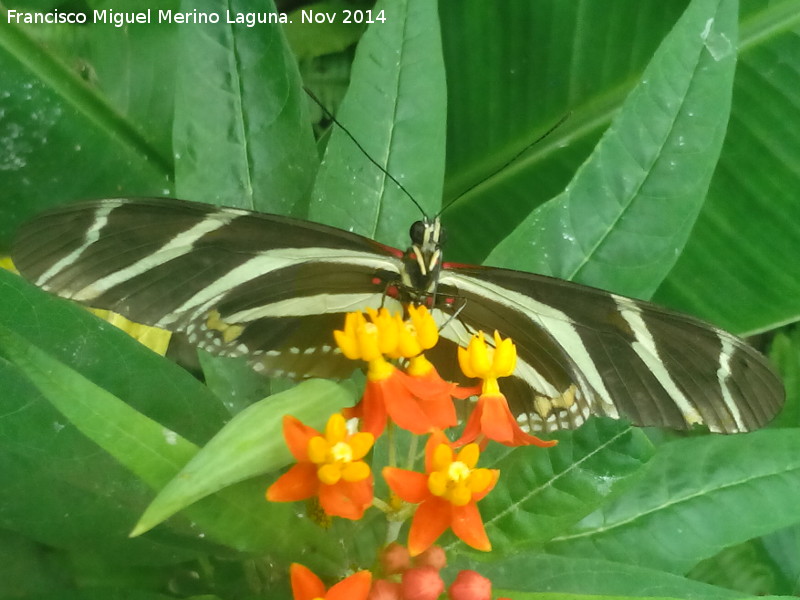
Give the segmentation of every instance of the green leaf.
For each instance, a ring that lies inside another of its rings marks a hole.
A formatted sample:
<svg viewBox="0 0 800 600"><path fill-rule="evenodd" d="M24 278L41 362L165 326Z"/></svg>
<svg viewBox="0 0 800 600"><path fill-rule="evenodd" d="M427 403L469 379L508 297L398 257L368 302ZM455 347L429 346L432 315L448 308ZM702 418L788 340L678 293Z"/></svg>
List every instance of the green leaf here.
<svg viewBox="0 0 800 600"><path fill-rule="evenodd" d="M4 196L0 206L0 246L7 246L12 233L23 220L47 206L81 197L115 195L122 189L133 195L162 194L170 192L172 170L171 160L145 138L129 120L117 113L111 105L75 73L68 69L46 50L35 43L19 27L6 23L6 8L0 8L0 18L5 24L0 30L0 70L3 74L3 91L0 95L0 150L0 183Z"/></svg>
<svg viewBox="0 0 800 600"><path fill-rule="evenodd" d="M675 441L661 446L644 474L625 494L586 518L569 532L554 539L546 547L548 552L571 556L598 557L682 574L703 559L712 556L724 548L796 523L800 518L800 511L794 492L800 485L800 441L794 430L765 430L736 436L706 436Z"/></svg>
<svg viewBox="0 0 800 600"><path fill-rule="evenodd" d="M203 2L184 2L182 9L220 15L221 23L196 24L180 27L175 106L174 147L176 155L176 190L180 197L255 210L300 216L305 215L307 198L318 161L297 66L279 27L261 25L254 27L225 25L226 11L275 13L273 0L223 2L219 0L203 0Z"/></svg>
<svg viewBox="0 0 800 600"><path fill-rule="evenodd" d="M493 547L493 552L505 554L540 545L549 540L603 504L611 495L618 494L627 483L627 478L636 473L652 454L652 446L641 431L621 422L604 419L593 419L574 432L562 432L555 437L560 440L557 446L545 449L533 447L518 448L495 464L481 462L481 466L500 468L500 484L478 504Z"/></svg>
<svg viewBox="0 0 800 600"><path fill-rule="evenodd" d="M774 422L774 426L793 427L800 423L800 329L796 328L780 333L773 340L769 357L776 366L786 388L786 401L784 407Z"/></svg>
<svg viewBox="0 0 800 600"><path fill-rule="evenodd" d="M146 537L132 540L127 537L128 532L146 506L152 494L149 488L79 432L74 425L46 401L21 370L5 360L0 358L0 376L3 392L0 402L4 416L0 421L0 468L3 484L0 488L0 525L50 546L111 557L125 557L120 561L134 565L156 565L182 562L210 552L217 553L226 551L201 538L184 523L173 523Z"/></svg>
<svg viewBox="0 0 800 600"><path fill-rule="evenodd" d="M601 3L580 3L551 0L509 0L493 5L493 19L486 19L486 4L478 0L466 0L456 3L441 3L443 36L448 82L447 176L444 199L449 202L476 184L480 184L442 214L449 229L462 235L450 235L446 251L450 260L478 262L537 206L561 192L587 157L645 68L656 48L687 6L688 1L618 0L611 11ZM509 165L509 161L567 115L566 121Z"/></svg>
<svg viewBox="0 0 800 600"><path fill-rule="evenodd" d="M649 298L666 275L686 242L700 208L718 158L726 128L736 59L737 3L729 0L695 0L656 52L636 89L631 93L613 123L563 194L541 207L497 247L488 258L489 263L535 271L596 286L604 286L626 295Z"/></svg>
<svg viewBox="0 0 800 600"><path fill-rule="evenodd" d="M340 52L357 42L366 28L366 22L358 23L352 18L346 23L344 10L355 11L359 8L346 0L327 0L306 5L293 11L288 14L289 22L283 26L283 30L295 56L300 60L319 57L325 55ZM303 21L303 13L307 14L312 12L326 15L334 15L334 22ZM371 8L371 4L364 7Z"/></svg>
<svg viewBox="0 0 800 600"><path fill-rule="evenodd" d="M323 380L310 380L282 393L266 398L248 407L231 420L203 449L199 451L161 491L142 516L131 535L136 536L148 530L190 504L223 488L252 477L274 471L293 460L282 434L283 417L290 414L309 426L323 431L329 415L353 404L353 400L339 385Z"/></svg>
<svg viewBox="0 0 800 600"><path fill-rule="evenodd" d="M800 281L786 271L784 257L797 255L800 236L800 216L795 191L800 185L800 175L796 166L798 140L786 130L786 124L797 122L800 117L800 41L796 33L800 24L800 2L795 0L765 4L746 3L742 8L749 13L742 18L740 56L734 88L733 111L725 146L707 200L690 241L670 275L657 292L655 300L711 320L720 326L741 334L750 335L800 319ZM724 301L720 301L720 291L724 291Z"/></svg>
<svg viewBox="0 0 800 600"><path fill-rule="evenodd" d="M616 563L607 560L552 556L522 552L496 561L470 563L459 559L453 567L474 569L492 580L495 595L499 595L499 589L538 592L537 597L543 592L545 598L554 593L561 595L572 594L599 597L659 598L664 597L689 598L704 600L742 598L742 594L660 571ZM527 596L511 593L512 598L524 598Z"/></svg>
<svg viewBox="0 0 800 600"><path fill-rule="evenodd" d="M151 487L160 488L171 480L197 452L198 448L177 434L134 410L122 401L5 327L0 326L0 347L29 378L45 398L63 414L78 430L97 444ZM247 481L226 489L189 507L186 512L200 528L200 537L209 537L240 551L270 553L286 562L299 552L299 544L314 545L317 554L310 561L329 570L341 570L341 553L335 540L320 538L319 531L309 520L298 518L292 505L267 503L263 498L264 484L257 481Z"/></svg>
<svg viewBox="0 0 800 600"><path fill-rule="evenodd" d="M700 562L687 575L692 579L736 590L754 596L768 595L772 591L789 595L795 591L791 580L786 580L760 540L756 539L724 550L715 556Z"/></svg>
<svg viewBox="0 0 800 600"><path fill-rule="evenodd" d="M216 397L204 386L182 369L152 352L118 329L92 315L82 307L47 294L13 274L0 269L0 325L12 330L95 383L119 397L124 397L132 407L196 443L204 443L214 435L229 416Z"/></svg>
<svg viewBox="0 0 800 600"><path fill-rule="evenodd" d="M393 181L369 160L369 156L409 190L412 195L431 215L440 202L443 177L446 111L446 90L436 3L425 0L384 0L376 4L373 12L385 11L386 22L377 22L368 28L359 44L353 64L350 87L336 117L363 149L337 127L331 135L314 188L310 215L312 219L366 235L395 246L405 247L408 243L408 227L420 217L418 210Z"/></svg>

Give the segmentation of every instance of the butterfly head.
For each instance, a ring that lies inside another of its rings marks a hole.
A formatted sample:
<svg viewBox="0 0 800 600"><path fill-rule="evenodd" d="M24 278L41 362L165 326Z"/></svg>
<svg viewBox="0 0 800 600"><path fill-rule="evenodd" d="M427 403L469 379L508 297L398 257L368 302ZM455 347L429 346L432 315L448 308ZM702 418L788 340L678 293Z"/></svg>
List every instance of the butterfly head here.
<svg viewBox="0 0 800 600"><path fill-rule="evenodd" d="M441 246L444 240L444 232L438 217L432 219L426 218L413 224L410 229L411 246L404 255L404 271L402 275L404 285L415 292L420 296L426 296L434 293L442 260Z"/></svg>

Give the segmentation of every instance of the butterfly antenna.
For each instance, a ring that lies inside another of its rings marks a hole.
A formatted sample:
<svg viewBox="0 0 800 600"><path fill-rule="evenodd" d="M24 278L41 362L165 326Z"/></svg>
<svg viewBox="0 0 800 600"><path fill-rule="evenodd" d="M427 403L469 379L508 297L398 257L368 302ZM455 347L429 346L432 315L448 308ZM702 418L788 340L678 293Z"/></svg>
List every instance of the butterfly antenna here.
<svg viewBox="0 0 800 600"><path fill-rule="evenodd" d="M373 158L350 132L347 128L343 126L326 106L322 102L309 88L304 86L304 90L308 95L320 108L327 117L347 135L368 160L380 170L384 174L401 190L406 194L423 215L427 217L426 213L420 204L407 189L380 164Z"/></svg>
<svg viewBox="0 0 800 600"><path fill-rule="evenodd" d="M530 143L494 171L462 192L444 205L437 215L439 216L450 206L476 188L506 169L510 165L534 146L546 138L562 125L571 115L571 111L564 115L553 125L539 137Z"/></svg>

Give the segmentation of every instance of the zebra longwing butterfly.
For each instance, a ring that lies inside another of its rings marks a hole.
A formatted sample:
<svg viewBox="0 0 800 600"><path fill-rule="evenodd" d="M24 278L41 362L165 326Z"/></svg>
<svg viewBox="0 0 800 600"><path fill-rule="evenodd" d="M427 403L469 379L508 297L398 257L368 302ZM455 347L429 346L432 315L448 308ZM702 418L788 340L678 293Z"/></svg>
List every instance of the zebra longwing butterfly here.
<svg viewBox="0 0 800 600"><path fill-rule="evenodd" d="M433 360L445 377L456 377L449 358L455 356L454 344L466 345L474 331L497 331L516 342L519 357L515 375L502 382L511 407L525 429L536 432L579 427L591 414L626 418L638 425L686 429L704 423L712 431L730 433L752 430L766 424L783 405L784 388L765 358L742 340L711 325L655 305L557 279L519 271L442 263L439 220L424 220L411 226L412 245L405 253L353 233L296 219L168 199L110 199L77 204L49 211L23 226L13 245L13 258L22 275L46 290L97 308L107 308L143 323L186 333L192 343L219 355L248 356L259 371L292 377L344 377L355 368L333 345L332 331L342 326L345 312L384 305L399 309L404 302L427 302L440 326L442 341Z"/></svg>

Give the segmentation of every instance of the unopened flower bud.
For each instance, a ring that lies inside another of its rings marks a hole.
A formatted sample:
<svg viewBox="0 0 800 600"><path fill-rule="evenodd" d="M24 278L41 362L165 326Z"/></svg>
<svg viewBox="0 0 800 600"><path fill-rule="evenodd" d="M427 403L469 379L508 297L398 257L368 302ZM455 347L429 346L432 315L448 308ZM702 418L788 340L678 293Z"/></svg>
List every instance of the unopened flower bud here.
<svg viewBox="0 0 800 600"><path fill-rule="evenodd" d="M473 570L461 570L448 591L448 595L451 600L491 600L491 581Z"/></svg>
<svg viewBox="0 0 800 600"><path fill-rule="evenodd" d="M429 566L417 567L406 570L402 576L401 590L403 600L437 600L444 591L445 587L437 569Z"/></svg>
<svg viewBox="0 0 800 600"><path fill-rule="evenodd" d="M393 582L386 580L375 580L373 583L369 594L366 600L402 600L401 591L401 587L399 583Z"/></svg>
<svg viewBox="0 0 800 600"><path fill-rule="evenodd" d="M439 570L445 567L447 563L445 552L442 547L435 545L429 548L419 555L414 558L414 565L419 567L424 566L429 566Z"/></svg>
<svg viewBox="0 0 800 600"><path fill-rule="evenodd" d="M399 574L411 567L409 554L407 548L395 542L393 542L385 548L381 554L381 563L383 568L384 574L388 575Z"/></svg>

